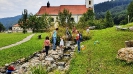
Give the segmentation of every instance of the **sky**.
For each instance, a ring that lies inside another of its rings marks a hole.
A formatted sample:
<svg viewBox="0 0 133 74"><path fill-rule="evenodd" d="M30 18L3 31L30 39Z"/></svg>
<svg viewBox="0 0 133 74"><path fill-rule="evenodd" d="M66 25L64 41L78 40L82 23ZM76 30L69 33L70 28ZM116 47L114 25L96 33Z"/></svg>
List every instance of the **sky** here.
<svg viewBox="0 0 133 74"><path fill-rule="evenodd" d="M16 15L21 15L24 9L27 9L28 11L28 13L30 13L34 14L38 12L41 7L42 6L46 6L48 1L50 2L50 6L54 6L67 5L84 5L85 4L85 0L0 0L0 18L11 17L18 16ZM107 0L94 0L94 4L97 4L105 1L109 1Z"/></svg>

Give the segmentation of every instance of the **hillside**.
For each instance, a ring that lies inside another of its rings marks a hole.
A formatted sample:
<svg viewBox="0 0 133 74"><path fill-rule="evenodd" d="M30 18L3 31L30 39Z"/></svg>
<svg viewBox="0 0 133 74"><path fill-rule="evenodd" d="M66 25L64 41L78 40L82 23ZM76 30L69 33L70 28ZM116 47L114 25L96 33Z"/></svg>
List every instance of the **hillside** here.
<svg viewBox="0 0 133 74"><path fill-rule="evenodd" d="M21 17L21 15L19 15L14 17L1 18L0 17L0 22L3 24L6 29L9 29L9 27L13 27L11 26L15 24L19 22L18 21Z"/></svg>
<svg viewBox="0 0 133 74"><path fill-rule="evenodd" d="M116 27L111 27L113 28L109 28L100 30L91 30L89 34L91 37L91 39L81 43L81 45L84 45L86 49L80 52L79 54L76 50L75 56L72 60L70 65L69 74L133 74L133 67L132 69L133 63L127 63L124 61L120 60L116 58L118 50L125 47L125 41L129 40L133 40L133 32L129 31L118 31L117 32ZM130 24L123 26L126 27L133 26L131 22Z"/></svg>
<svg viewBox="0 0 133 74"><path fill-rule="evenodd" d="M109 10L113 16L112 16L114 20L115 25L116 24L120 24L120 21L124 19L125 16L126 18L127 7L132 0L114 0L116 1L110 0L112 1L108 1L101 3L97 4L93 7L95 7L95 11L96 19L104 18L106 13L106 11L108 11Z"/></svg>

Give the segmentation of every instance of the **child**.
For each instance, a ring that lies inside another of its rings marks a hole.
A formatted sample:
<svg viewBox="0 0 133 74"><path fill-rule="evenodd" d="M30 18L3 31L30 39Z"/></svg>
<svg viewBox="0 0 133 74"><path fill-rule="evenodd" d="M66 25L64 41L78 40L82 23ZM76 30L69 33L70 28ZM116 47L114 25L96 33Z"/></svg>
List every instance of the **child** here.
<svg viewBox="0 0 133 74"><path fill-rule="evenodd" d="M77 31L76 40L77 40L78 52L80 52L80 35L79 31Z"/></svg>
<svg viewBox="0 0 133 74"><path fill-rule="evenodd" d="M64 41L62 36L60 39L60 44L61 50L64 46Z"/></svg>
<svg viewBox="0 0 133 74"><path fill-rule="evenodd" d="M48 51L50 47L50 41L48 35L45 39L44 44L45 48L46 56L48 56Z"/></svg>
<svg viewBox="0 0 133 74"><path fill-rule="evenodd" d="M13 71L15 71L15 69L13 65L9 65L7 70L7 74L12 74Z"/></svg>

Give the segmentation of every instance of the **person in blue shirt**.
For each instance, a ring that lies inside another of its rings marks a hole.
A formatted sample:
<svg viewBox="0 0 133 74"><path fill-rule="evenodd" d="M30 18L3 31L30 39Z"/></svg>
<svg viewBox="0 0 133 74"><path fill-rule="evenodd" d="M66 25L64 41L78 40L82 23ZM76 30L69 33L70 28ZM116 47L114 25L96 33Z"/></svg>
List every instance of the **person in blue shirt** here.
<svg viewBox="0 0 133 74"><path fill-rule="evenodd" d="M53 32L52 36L53 42L53 50L56 50L56 46L57 34L58 28L56 28Z"/></svg>

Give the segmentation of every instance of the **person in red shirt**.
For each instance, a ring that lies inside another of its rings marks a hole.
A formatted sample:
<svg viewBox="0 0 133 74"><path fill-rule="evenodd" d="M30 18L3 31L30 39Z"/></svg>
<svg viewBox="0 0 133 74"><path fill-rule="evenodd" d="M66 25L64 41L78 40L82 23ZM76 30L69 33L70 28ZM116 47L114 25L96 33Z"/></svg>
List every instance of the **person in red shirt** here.
<svg viewBox="0 0 133 74"><path fill-rule="evenodd" d="M7 69L7 74L12 74L12 71L15 71L15 67L13 65L9 65Z"/></svg>
<svg viewBox="0 0 133 74"><path fill-rule="evenodd" d="M78 52L80 52L80 34L78 30L77 32L76 39L78 48Z"/></svg>
<svg viewBox="0 0 133 74"><path fill-rule="evenodd" d="M48 35L45 39L44 44L45 48L46 56L48 56L48 51L50 47L50 41Z"/></svg>

